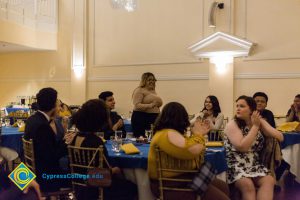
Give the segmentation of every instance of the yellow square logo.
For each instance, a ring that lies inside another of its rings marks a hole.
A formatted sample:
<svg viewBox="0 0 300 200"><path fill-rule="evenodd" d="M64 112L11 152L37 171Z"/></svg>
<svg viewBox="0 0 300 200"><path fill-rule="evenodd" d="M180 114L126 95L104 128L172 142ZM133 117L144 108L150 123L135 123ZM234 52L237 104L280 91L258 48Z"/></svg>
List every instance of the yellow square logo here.
<svg viewBox="0 0 300 200"><path fill-rule="evenodd" d="M23 189L32 181L36 178L36 176L22 161L8 176L13 183L21 190L25 190Z"/></svg>

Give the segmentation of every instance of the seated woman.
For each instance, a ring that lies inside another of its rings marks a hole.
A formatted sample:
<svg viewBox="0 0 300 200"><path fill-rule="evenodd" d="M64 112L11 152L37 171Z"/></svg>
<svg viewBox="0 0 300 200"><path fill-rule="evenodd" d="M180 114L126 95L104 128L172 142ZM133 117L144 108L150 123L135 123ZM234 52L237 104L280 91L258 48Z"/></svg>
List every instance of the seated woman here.
<svg viewBox="0 0 300 200"><path fill-rule="evenodd" d="M200 163L204 161L205 149L204 137L209 131L209 121L201 122L200 120L196 120L191 130L193 135L189 138L185 138L185 133L190 125L188 118L188 113L182 105L176 102L171 102L166 105L157 119L154 126L154 136L151 141L148 158L148 172L151 183L151 189L154 195L159 196L157 167L156 164L156 158L155 147L157 146L166 153L179 159L185 159L192 160L201 157ZM217 199L221 200L225 199L229 199L227 195L229 194L227 185L222 181L215 179L209 186L202 199ZM169 192L166 199L196 199L196 192L195 194L184 192L173 194L175 193ZM185 176L180 174L177 176Z"/></svg>
<svg viewBox="0 0 300 200"><path fill-rule="evenodd" d="M109 115L105 104L102 100L96 99L92 99L83 104L81 109L78 110L73 116L73 121L80 133L76 135L72 143L72 145L84 147L97 148L101 145L104 145L102 139L95 134L100 128L108 122ZM113 167L112 170L113 178L111 187L104 188L104 200L116 199L133 200L137 193L136 185L131 182L121 178L116 175L120 174L120 169L117 167ZM76 196L78 200L83 200L87 199L92 200L98 198L98 188L92 187L87 188L85 187L76 187L75 190ZM106 149L104 149L104 155L108 155Z"/></svg>
<svg viewBox="0 0 300 200"><path fill-rule="evenodd" d="M297 94L294 99L293 105L292 103L290 110L289 108L287 115L286 116L286 121L289 122L296 121L300 122L300 94Z"/></svg>
<svg viewBox="0 0 300 200"><path fill-rule="evenodd" d="M269 170L263 166L259 158L259 152L263 149L264 137L262 132L268 137L272 137L280 141L283 141L283 135L275 129L266 121L261 117L258 111L256 111L256 103L252 97L240 96L236 102L236 114L233 120L228 123L225 129L225 135L224 142L226 153L226 157L228 169L227 174L227 182L234 185L241 193L243 199L273 200L273 190L275 182L274 178L269 174Z"/></svg>
<svg viewBox="0 0 300 200"><path fill-rule="evenodd" d="M197 118L204 119L208 119L210 122L211 129L219 129L221 128L223 124L224 116L221 112L221 109L217 97L213 96L214 95L211 95L207 96L204 103L204 107L200 113L195 114L194 118L190 121L192 125L196 120Z"/></svg>

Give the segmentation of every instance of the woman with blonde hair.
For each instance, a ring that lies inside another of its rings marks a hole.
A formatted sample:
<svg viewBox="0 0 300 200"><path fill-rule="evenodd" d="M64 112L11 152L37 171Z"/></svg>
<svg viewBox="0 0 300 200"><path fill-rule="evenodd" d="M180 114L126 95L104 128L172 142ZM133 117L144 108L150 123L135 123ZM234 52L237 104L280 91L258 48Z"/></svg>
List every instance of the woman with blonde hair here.
<svg viewBox="0 0 300 200"><path fill-rule="evenodd" d="M162 104L162 100L157 94L155 90L156 84L156 79L153 73L147 72L142 75L141 79L140 84L133 92L132 99L134 107L133 110L131 121L133 132L135 137L143 136L145 135L144 131L151 128L151 124L154 124L155 120L160 112L160 108Z"/></svg>

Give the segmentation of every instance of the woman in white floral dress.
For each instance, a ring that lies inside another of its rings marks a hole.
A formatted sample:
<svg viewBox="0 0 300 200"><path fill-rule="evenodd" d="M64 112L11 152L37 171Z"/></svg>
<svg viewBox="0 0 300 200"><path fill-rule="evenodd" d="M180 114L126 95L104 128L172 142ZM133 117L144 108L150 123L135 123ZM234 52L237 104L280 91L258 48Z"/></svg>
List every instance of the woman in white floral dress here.
<svg viewBox="0 0 300 200"><path fill-rule="evenodd" d="M236 102L236 114L234 120L230 121L227 125L224 132L225 132L224 143L226 151L226 156L228 168L227 175L227 182L234 185L241 193L243 200L273 200L273 190L275 182L274 178L269 174L269 170L263 166L259 159L259 152L263 147L264 136L276 138L277 140L282 141L284 135L272 127L260 116L259 112L255 111L256 107L256 103L252 97L240 96ZM264 135L261 135L263 131Z"/></svg>

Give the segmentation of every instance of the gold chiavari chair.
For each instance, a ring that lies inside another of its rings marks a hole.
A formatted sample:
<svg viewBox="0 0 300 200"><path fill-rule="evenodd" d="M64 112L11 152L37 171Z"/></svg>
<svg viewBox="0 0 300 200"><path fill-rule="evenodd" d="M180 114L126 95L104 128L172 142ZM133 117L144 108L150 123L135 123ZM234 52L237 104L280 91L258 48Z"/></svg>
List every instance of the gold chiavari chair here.
<svg viewBox="0 0 300 200"><path fill-rule="evenodd" d="M189 183L191 183L194 176L198 171L199 165L196 160L199 159L189 160L181 160L173 157L164 152L157 147L156 148L156 161L158 177L159 185L159 199L162 200L166 199L166 193L171 192L176 192L174 193L183 192L189 192L193 193L197 197L193 190L188 187ZM184 174L185 176L180 177L176 176L172 177L166 176L166 172L168 174L172 173L177 174Z"/></svg>
<svg viewBox="0 0 300 200"><path fill-rule="evenodd" d="M36 167L35 158L34 147L32 139L28 140L24 139L24 137L22 137L23 146L24 156L24 161L26 165L32 172L36 174ZM42 196L47 198L64 199L68 199L68 198L71 192L72 193L74 192L70 189L66 189L64 190L52 192L42 192Z"/></svg>
<svg viewBox="0 0 300 200"><path fill-rule="evenodd" d="M74 174L78 174L87 175L88 168L89 169L91 169L95 167L99 167L102 168L103 166L103 146L100 146L100 151L99 148L98 148L76 147L78 146L68 146L68 151L70 163L71 173ZM75 192L75 187L91 187L87 185L87 180L79 179L73 179L72 182L73 189ZM99 187L99 200L103 200L103 188Z"/></svg>

